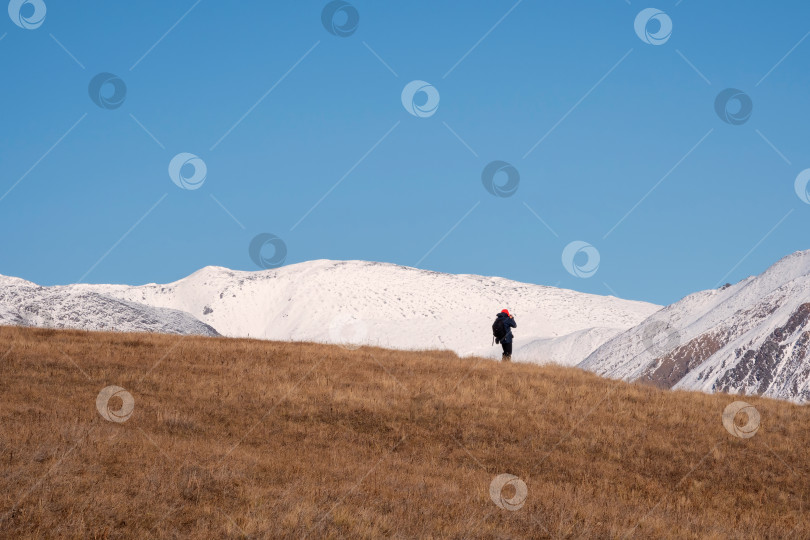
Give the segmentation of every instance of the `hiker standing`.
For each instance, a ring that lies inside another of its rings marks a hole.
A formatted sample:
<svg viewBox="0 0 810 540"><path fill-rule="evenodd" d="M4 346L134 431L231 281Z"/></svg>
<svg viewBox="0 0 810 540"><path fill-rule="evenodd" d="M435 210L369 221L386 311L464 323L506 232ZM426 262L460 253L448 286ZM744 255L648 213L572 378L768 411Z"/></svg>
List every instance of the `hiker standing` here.
<svg viewBox="0 0 810 540"><path fill-rule="evenodd" d="M503 350L502 361L508 362L511 361L513 335L510 328L516 328L516 323L513 316L509 314L508 309L503 309L497 316L495 321L492 326L495 343L501 343Z"/></svg>

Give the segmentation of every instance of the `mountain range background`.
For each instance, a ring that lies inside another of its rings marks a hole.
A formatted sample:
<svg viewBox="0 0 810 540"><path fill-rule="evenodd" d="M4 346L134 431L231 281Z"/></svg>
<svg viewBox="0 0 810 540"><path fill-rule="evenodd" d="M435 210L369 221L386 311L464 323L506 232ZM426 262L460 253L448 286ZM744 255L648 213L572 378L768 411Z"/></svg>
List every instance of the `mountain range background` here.
<svg viewBox="0 0 810 540"><path fill-rule="evenodd" d="M754 394L800 402L810 400L810 251L800 251L784 258L764 272L733 285L697 292L671 305L663 306L484 276L444 274L386 263L318 260L257 272L235 271L219 267L206 267L175 283L137 286L84 284L44 287L15 277L0 277L0 324L93 330L136 331L332 343L351 348L367 345L413 350L448 349L462 356L499 357L499 348L492 346L489 325L496 312L507 306L517 319L515 354L516 361L576 366L601 375L668 388Z"/></svg>

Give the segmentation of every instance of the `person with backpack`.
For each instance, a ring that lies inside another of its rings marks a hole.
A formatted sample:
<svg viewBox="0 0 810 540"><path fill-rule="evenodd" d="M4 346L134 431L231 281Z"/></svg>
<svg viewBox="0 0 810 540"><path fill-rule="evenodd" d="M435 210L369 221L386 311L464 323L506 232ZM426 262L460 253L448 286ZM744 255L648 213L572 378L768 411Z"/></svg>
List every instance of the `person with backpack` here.
<svg viewBox="0 0 810 540"><path fill-rule="evenodd" d="M507 362L511 361L513 335L510 328L516 328L516 323L513 316L509 314L508 309L504 309L496 315L496 319L492 326L494 340L496 344L501 343L503 350L502 361Z"/></svg>

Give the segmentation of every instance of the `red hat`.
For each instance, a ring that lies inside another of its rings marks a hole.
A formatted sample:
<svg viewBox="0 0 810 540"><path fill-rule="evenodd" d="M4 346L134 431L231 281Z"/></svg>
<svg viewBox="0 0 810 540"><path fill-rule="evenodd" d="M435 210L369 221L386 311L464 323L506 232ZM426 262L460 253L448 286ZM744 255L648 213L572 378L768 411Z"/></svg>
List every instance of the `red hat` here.
<svg viewBox="0 0 810 540"><path fill-rule="evenodd" d="M501 313L505 313L508 317L509 315L509 313L507 309L503 309L501 312Z"/></svg>

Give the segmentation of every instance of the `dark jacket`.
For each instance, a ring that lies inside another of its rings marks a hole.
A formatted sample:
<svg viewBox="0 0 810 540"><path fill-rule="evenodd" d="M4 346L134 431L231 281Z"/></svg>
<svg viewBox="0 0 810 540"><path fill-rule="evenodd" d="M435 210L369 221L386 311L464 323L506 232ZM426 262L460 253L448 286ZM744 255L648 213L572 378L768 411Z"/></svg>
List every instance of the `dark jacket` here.
<svg viewBox="0 0 810 540"><path fill-rule="evenodd" d="M500 341L507 343L511 343L513 339L513 335L510 328L516 328L516 323L514 319L507 316L505 313L502 312L497 314L497 319L502 320L506 328L506 334Z"/></svg>

